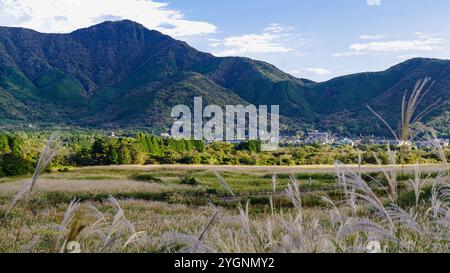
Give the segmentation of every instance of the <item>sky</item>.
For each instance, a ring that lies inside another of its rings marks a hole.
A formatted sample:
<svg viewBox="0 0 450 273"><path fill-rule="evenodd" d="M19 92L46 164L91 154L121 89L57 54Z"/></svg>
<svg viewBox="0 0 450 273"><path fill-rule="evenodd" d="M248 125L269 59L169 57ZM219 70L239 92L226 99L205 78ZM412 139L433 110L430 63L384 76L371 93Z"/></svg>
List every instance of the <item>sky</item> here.
<svg viewBox="0 0 450 273"><path fill-rule="evenodd" d="M444 59L450 59L450 1L445 0L232 0L65 0L0 0L0 25L30 28L41 32L52 33L66 33L107 20L116 20L129 19L187 42L195 48L219 56L242 56L265 61L275 65L282 70L295 76L319 81L323 81L346 74L370 71L379 71L411 58L418 57L428 57Z"/></svg>

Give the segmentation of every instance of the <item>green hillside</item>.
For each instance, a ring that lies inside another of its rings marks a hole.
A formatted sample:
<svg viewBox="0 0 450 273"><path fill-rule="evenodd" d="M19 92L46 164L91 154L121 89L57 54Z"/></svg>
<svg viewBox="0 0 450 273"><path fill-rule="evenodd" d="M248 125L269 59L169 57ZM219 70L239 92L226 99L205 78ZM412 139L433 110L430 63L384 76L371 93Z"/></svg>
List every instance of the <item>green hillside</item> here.
<svg viewBox="0 0 450 273"><path fill-rule="evenodd" d="M373 134L382 135L388 133L366 108L369 104L393 124L398 124L403 93L407 89L412 89L416 81L427 76L431 77L437 82L427 97L421 104L420 109L439 99L447 103L450 99L450 61L430 59L413 59L381 72L363 73L341 77L320 83L294 77L281 71L271 64L246 58L232 57L219 58L196 50L185 43L127 20L118 22L107 22L68 34L44 34L31 30L19 28L0 27L0 128L27 126L74 126L78 127L135 129L140 128L166 130L171 126L170 110L177 104L192 104L194 96L203 96L205 103L223 106L229 104L279 105L283 124L293 131L307 127L333 131L343 134ZM426 121L444 133L448 133L448 108L444 105L426 117Z"/></svg>

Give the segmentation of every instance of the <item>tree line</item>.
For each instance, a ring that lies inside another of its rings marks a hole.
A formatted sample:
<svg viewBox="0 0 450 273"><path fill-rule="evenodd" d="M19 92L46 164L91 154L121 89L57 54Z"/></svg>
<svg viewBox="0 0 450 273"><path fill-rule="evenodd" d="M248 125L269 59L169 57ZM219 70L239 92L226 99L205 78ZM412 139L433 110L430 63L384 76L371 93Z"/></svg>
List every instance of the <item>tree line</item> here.
<svg viewBox="0 0 450 273"><path fill-rule="evenodd" d="M286 147L273 152L262 152L260 141L251 141L235 144L220 142L206 143L202 141L165 138L144 132L139 132L128 136L112 137L100 132L84 132L73 131L60 134L61 146L57 155L48 168L62 171L73 166L119 165L138 164L195 164L218 165L297 165L332 164L337 160L347 164L357 164L359 155L363 164L377 164L377 159L388 165L389 161L385 146L377 145L361 145L355 148L349 147L334 147L319 145L313 145L298 147ZM2 132L0 136L0 177L27 175L32 173L50 133L46 132ZM412 164L417 162L424 163L432 163L439 162L439 158L433 150L424 148L422 149L410 149L404 157L405 163ZM450 154L449 149L445 148L448 156Z"/></svg>

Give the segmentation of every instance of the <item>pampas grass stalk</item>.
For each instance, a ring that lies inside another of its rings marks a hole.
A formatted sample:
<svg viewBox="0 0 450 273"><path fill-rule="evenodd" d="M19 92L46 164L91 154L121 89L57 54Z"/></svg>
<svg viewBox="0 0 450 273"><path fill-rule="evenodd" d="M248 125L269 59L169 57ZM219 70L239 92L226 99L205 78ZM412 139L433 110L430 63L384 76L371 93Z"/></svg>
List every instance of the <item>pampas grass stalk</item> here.
<svg viewBox="0 0 450 273"><path fill-rule="evenodd" d="M56 155L59 149L61 144L59 138L60 137L58 132L56 132L51 135L42 151L37 164L31 180L24 183L19 191L15 195L13 199L10 203L7 209L7 214L9 214L16 204L23 198L30 195L33 191L41 173L48 165Z"/></svg>

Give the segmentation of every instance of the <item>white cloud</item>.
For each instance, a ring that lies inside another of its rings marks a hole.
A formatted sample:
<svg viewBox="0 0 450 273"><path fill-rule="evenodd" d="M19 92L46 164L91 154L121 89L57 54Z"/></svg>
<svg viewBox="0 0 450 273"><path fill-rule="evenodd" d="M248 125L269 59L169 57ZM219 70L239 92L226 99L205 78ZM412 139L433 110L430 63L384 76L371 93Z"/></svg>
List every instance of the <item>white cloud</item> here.
<svg viewBox="0 0 450 273"><path fill-rule="evenodd" d="M276 23L272 23L263 29L264 32L276 33L280 33L289 31L293 31L294 29L294 28L290 26L286 26Z"/></svg>
<svg viewBox="0 0 450 273"><path fill-rule="evenodd" d="M151 29L155 29L172 36L181 36L198 35L214 33L217 27L207 22L187 20L181 11L169 8L167 3L159 2L152 0L38 0L0 0L0 25L22 27L34 29L38 31L45 32L66 33L80 28L87 27L105 20L114 20L129 19L138 22Z"/></svg>
<svg viewBox="0 0 450 273"><path fill-rule="evenodd" d="M361 34L360 39L367 40L378 40L386 38L386 35L381 34L377 34L375 35L362 35Z"/></svg>
<svg viewBox="0 0 450 273"><path fill-rule="evenodd" d="M350 49L357 52L385 52L408 51L430 51L438 49L443 45L444 41L443 39L435 38L429 38L425 39L405 40L386 41L363 43L358 43L350 45Z"/></svg>
<svg viewBox="0 0 450 273"><path fill-rule="evenodd" d="M219 56L242 55L253 53L284 53L293 51L294 49L285 45L288 39L293 37L292 32L293 28L274 23L264 28L262 32L257 34L249 34L227 37L223 39L216 39L210 40L209 46L215 49L214 54Z"/></svg>
<svg viewBox="0 0 450 273"><path fill-rule="evenodd" d="M327 69L323 68L315 67L311 67L313 68L300 68L296 70L288 70L288 73L298 78L305 78L312 79L317 81L321 81L330 79L334 74L333 72Z"/></svg>
<svg viewBox="0 0 450 273"><path fill-rule="evenodd" d="M329 75L333 74L333 72L329 70L322 68L305 68L307 69L303 69L307 72L322 76Z"/></svg>
<svg viewBox="0 0 450 273"><path fill-rule="evenodd" d="M348 52L343 52L333 53L332 56L335 57L339 58L342 57L347 57L356 56L367 55L367 53L365 52L358 52L350 51Z"/></svg>
<svg viewBox="0 0 450 273"><path fill-rule="evenodd" d="M382 4L381 0L366 0L367 4L370 6L380 6Z"/></svg>
<svg viewBox="0 0 450 273"><path fill-rule="evenodd" d="M400 55L396 57L397 59L404 60L410 59L418 57L420 57L419 55L413 54L409 54L405 55Z"/></svg>
<svg viewBox="0 0 450 273"><path fill-rule="evenodd" d="M345 57L365 55L372 53L388 53L403 52L402 56L411 56L409 55L419 56L418 52L430 52L443 49L446 41L438 37L434 34L423 33L421 32L415 32L413 36L406 39L390 40L385 39L391 36L379 34L375 35L361 35L359 38L363 40L374 40L363 43L354 43L349 46L350 51L344 52L340 52L332 54L333 57Z"/></svg>

